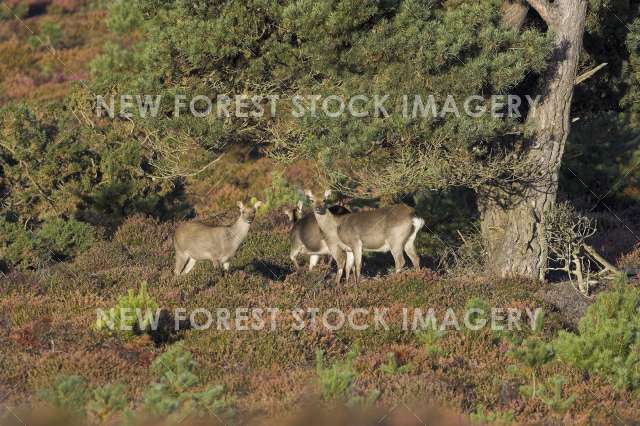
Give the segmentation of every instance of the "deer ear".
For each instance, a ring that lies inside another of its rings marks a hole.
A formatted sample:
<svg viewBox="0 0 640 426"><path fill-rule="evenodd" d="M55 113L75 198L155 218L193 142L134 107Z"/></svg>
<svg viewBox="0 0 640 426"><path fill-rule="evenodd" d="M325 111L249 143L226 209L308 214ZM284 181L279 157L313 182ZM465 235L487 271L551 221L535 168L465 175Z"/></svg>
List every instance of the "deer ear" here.
<svg viewBox="0 0 640 426"><path fill-rule="evenodd" d="M256 201L254 204L254 209L256 210L264 203L261 201Z"/></svg>
<svg viewBox="0 0 640 426"><path fill-rule="evenodd" d="M307 189L306 189L304 193L305 193L305 196L311 200L313 200L313 194L311 190Z"/></svg>
<svg viewBox="0 0 640 426"><path fill-rule="evenodd" d="M242 201L238 201L237 204L238 207L242 210L244 209L244 205Z"/></svg>
<svg viewBox="0 0 640 426"><path fill-rule="evenodd" d="M331 189L327 189L326 191L325 189L324 195L325 199L329 198L330 197L332 192Z"/></svg>

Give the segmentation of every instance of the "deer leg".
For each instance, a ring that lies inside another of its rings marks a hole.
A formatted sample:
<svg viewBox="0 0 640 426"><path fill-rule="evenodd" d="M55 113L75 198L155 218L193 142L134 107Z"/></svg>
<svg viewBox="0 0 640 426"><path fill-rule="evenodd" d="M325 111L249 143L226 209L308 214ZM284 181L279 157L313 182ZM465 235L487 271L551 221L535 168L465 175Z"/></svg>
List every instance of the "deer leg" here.
<svg viewBox="0 0 640 426"><path fill-rule="evenodd" d="M404 245L404 249L411 261L415 269L420 270L420 258L416 252L414 243L418 232L423 227L425 223L424 219L415 216L412 220L413 230L409 237L406 241Z"/></svg>
<svg viewBox="0 0 640 426"><path fill-rule="evenodd" d="M420 270L420 258L417 254L412 239L405 244L404 249L406 253L409 257L411 261L411 262L415 269Z"/></svg>
<svg viewBox="0 0 640 426"><path fill-rule="evenodd" d="M336 284L339 284L342 277L345 264L345 252L337 246L331 247L332 256L336 262L337 267L336 278L335 280Z"/></svg>
<svg viewBox="0 0 640 426"><path fill-rule="evenodd" d="M352 248L353 252L353 258L355 265L355 280L356 286L360 280L362 260L362 242L358 241Z"/></svg>
<svg viewBox="0 0 640 426"><path fill-rule="evenodd" d="M196 260L193 258L189 257L185 268L183 274L187 274L192 270L196 263Z"/></svg>
<svg viewBox="0 0 640 426"><path fill-rule="evenodd" d="M405 261L403 249L401 245L399 247L397 246L392 248L391 252L394 258L395 264L396 273L400 272L404 266L405 265Z"/></svg>
<svg viewBox="0 0 640 426"><path fill-rule="evenodd" d="M297 257L299 253L299 249L295 249L290 252L290 258L292 261L295 267L296 271L298 271L300 270L300 266L298 262L297 261Z"/></svg>
<svg viewBox="0 0 640 426"><path fill-rule="evenodd" d="M180 251L176 251L175 262L174 274L177 276L181 274L189 258L186 254Z"/></svg>
<svg viewBox="0 0 640 426"><path fill-rule="evenodd" d="M348 251L350 252L346 252L346 264L345 268L346 272L345 280L348 284L350 276L350 273L353 268L354 264L354 256L352 251Z"/></svg>
<svg viewBox="0 0 640 426"><path fill-rule="evenodd" d="M313 269L319 261L320 257L319 255L311 255L309 259L309 271L313 270Z"/></svg>

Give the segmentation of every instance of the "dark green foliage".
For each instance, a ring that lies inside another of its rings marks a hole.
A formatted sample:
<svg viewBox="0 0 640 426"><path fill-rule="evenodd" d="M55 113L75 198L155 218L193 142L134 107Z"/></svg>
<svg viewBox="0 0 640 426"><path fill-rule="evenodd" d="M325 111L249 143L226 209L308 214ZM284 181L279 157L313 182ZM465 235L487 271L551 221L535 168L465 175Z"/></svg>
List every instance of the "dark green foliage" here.
<svg viewBox="0 0 640 426"><path fill-rule="evenodd" d="M60 376L52 388L40 390L39 395L40 399L48 403L52 406L66 412L78 415L84 415L85 411L85 404L87 401L88 395L85 381L81 377L74 375L68 376Z"/></svg>
<svg viewBox="0 0 640 426"><path fill-rule="evenodd" d="M36 243L33 235L20 224L15 222L10 222L0 217L0 261L5 264L1 265L4 269L10 265L14 265L19 268L26 268L39 265L39 259Z"/></svg>
<svg viewBox="0 0 640 426"><path fill-rule="evenodd" d="M65 220L61 218L55 218L44 222L36 234L38 244L47 249L58 259L65 259L74 256L80 252L87 250L95 240L95 233L93 227L86 223L80 222L74 219Z"/></svg>
<svg viewBox="0 0 640 426"><path fill-rule="evenodd" d="M588 200L586 208L598 207L599 198L612 209L623 207L640 202L640 176L635 169L640 159L640 122L637 117L629 113L604 112L593 116L583 122L579 121L574 126L567 145L565 166L562 170L561 183L563 190L571 194L580 194L580 201Z"/></svg>
<svg viewBox="0 0 640 426"><path fill-rule="evenodd" d="M150 368L156 376L158 381L146 392L144 397L146 409L153 414L180 420L188 416L204 416L209 417L213 415L229 416L233 414L232 406L232 400L224 395L224 387L218 386L202 389L200 379L196 373L197 365L190 352L186 351L181 345L177 344L169 350L155 359Z"/></svg>
<svg viewBox="0 0 640 426"><path fill-rule="evenodd" d="M49 260L64 260L88 248L96 238L97 233L91 226L112 230L128 215L141 212L164 218L187 213L186 206L181 199L182 187L179 181L161 180L156 182L145 174L149 160L154 154L117 128L99 129L78 125L77 118L67 110L53 108L45 114L37 114L25 105L14 104L0 109L0 172L3 178L0 184L0 227L4 230L0 239L0 255L5 263L22 269L35 267Z"/></svg>
<svg viewBox="0 0 640 426"><path fill-rule="evenodd" d="M606 62L607 66L584 83L577 86L572 106L572 116L580 119L573 123L564 158L560 188L578 201L587 203L586 208L602 207L601 201L613 210L640 202L640 182L634 168L640 158L640 115L640 21L638 8L631 2L621 2L606 0L591 0L583 51L580 58L580 69L586 71Z"/></svg>
<svg viewBox="0 0 640 426"><path fill-rule="evenodd" d="M485 118L399 118L402 95L433 95L440 104L451 94L462 102L470 94L505 94L530 74L544 69L549 41L537 31L529 30L519 33L500 26L500 1L462 2L453 7L426 0L399 0L365 4L349 0L282 2L264 0L213 2L197 2L136 0L116 2L110 10L109 27L124 41L129 29L137 25L143 38L133 49L123 48L124 43L110 46L93 64L94 88L99 92L163 94L160 118L136 117L136 122L157 130L162 139L181 129L189 129L189 135L202 146L215 149L227 144L268 140L276 143L273 154L282 159L307 158L321 164L334 180L344 181L354 170L367 171L382 192L398 193L431 187L448 187L457 184L445 164L452 159L437 155L444 144L450 152L467 152L465 158L481 167L497 146L496 137L519 126L511 120ZM206 120L185 115L175 120L161 119L173 113L175 95L256 93L277 93L283 101L275 123L270 117L242 119L235 118ZM374 94L392 95L385 104L393 114L392 118L342 116L334 119L323 115L291 118L291 96L295 94L339 95L347 99L354 93L371 96L367 106L371 111Z"/></svg>
<svg viewBox="0 0 640 426"><path fill-rule="evenodd" d="M0 257L10 264L22 269L41 266L50 260L65 260L89 248L96 239L94 228L90 225L73 219L54 218L45 220L39 228L33 229L12 221L8 221L0 217Z"/></svg>
<svg viewBox="0 0 640 426"><path fill-rule="evenodd" d="M626 40L626 46L629 52L629 59L624 70L627 78L629 86L621 102L623 106L627 106L634 115L636 125L638 125L640 110L640 22L640 18L636 18L630 25Z"/></svg>
<svg viewBox="0 0 640 426"><path fill-rule="evenodd" d="M580 322L578 334L561 331L553 343L559 359L588 372L601 375L620 388L633 389L640 387L640 317L638 310L640 306L640 290L628 286L622 281L615 290L600 293Z"/></svg>

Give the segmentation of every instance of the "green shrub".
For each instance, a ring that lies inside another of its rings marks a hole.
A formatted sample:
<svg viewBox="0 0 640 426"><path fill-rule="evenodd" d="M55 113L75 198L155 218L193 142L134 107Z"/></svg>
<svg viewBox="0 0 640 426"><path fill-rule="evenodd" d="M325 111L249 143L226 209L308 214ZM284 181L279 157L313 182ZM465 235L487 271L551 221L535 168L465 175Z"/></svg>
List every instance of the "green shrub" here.
<svg viewBox="0 0 640 426"><path fill-rule="evenodd" d="M157 319L159 304L147 293L146 282L142 282L137 295L133 289L129 289L127 295L120 297L115 307L111 308L107 313L101 312L100 317L96 320L95 329L99 331L123 331L127 333L137 333L146 331L150 331L153 324Z"/></svg>
<svg viewBox="0 0 640 426"><path fill-rule="evenodd" d="M214 417L230 418L233 414L233 398L226 396L222 386L204 387L196 373L198 366L193 359L192 354L184 349L182 345L178 344L156 358L149 369L158 379L144 393L144 411L133 411L126 409L130 402L123 384L109 384L89 392L84 380L78 376L60 376L53 387L38 391L39 398L63 412L82 417L88 412L94 422L101 424L112 420L117 416L126 423L135 424L137 420L144 420L147 414L165 417L169 422L178 422L188 417Z"/></svg>
<svg viewBox="0 0 640 426"><path fill-rule="evenodd" d="M8 2L4 2L0 8L0 20L8 20L15 19L16 15L19 18L23 18L27 16L29 9L28 2L23 0L24 1L13 2L13 4L9 4Z"/></svg>
<svg viewBox="0 0 640 426"><path fill-rule="evenodd" d="M189 210L183 199L181 179L154 179L148 175L151 158L157 156L155 150L144 146L125 129L109 122L105 127L80 126L74 112L90 101L88 93L78 92L67 102L72 105L55 106L41 112L22 104L8 104L0 109L0 175L0 191L2 199L0 205L0 254L7 266L22 269L34 268L51 258L63 260L86 248L95 239L95 233L87 224L109 231L114 230L127 216L137 213L145 213L161 219L183 217Z"/></svg>
<svg viewBox="0 0 640 426"><path fill-rule="evenodd" d="M513 422L514 414L513 410L503 411L491 411L487 409L482 405L478 405L475 412L470 414L470 418L472 422L476 423L489 424L508 425Z"/></svg>
<svg viewBox="0 0 640 426"><path fill-rule="evenodd" d="M94 242L96 238L94 229L91 225L72 219L55 218L45 221L38 227L31 229L19 223L0 218L0 257L10 264L21 269L35 268L41 266L49 260L66 260L89 248Z"/></svg>
<svg viewBox="0 0 640 426"><path fill-rule="evenodd" d="M223 386L218 385L201 390L201 380L195 373L198 367L190 352L186 351L181 344L177 344L168 351L156 358L149 369L156 375L158 380L144 395L145 409L155 415L177 419L182 419L188 416L221 416L228 417L233 414L233 400L225 396Z"/></svg>
<svg viewBox="0 0 640 426"><path fill-rule="evenodd" d="M38 35L34 35L28 38L28 42L32 48L36 49L42 46L49 46L52 48L60 48L64 47L64 34L60 25L52 21L47 21L42 26Z"/></svg>
<svg viewBox="0 0 640 426"><path fill-rule="evenodd" d="M443 349L440 347L439 342L444 335L444 331L429 328L416 333L416 337L419 343L421 343L429 356L437 356L443 353Z"/></svg>
<svg viewBox="0 0 640 426"><path fill-rule="evenodd" d="M353 362L360 352L359 346L355 345L347 354L345 360L336 362L332 365L327 367L324 361L324 352L319 349L316 352L316 369L323 399L328 400L347 400L351 397L352 387L353 383L357 376L353 366Z"/></svg>
<svg viewBox="0 0 640 426"><path fill-rule="evenodd" d="M88 402L87 407L88 412L100 423L104 423L108 419L124 410L128 403L124 385L120 384L110 384L94 390L92 399Z"/></svg>
<svg viewBox="0 0 640 426"><path fill-rule="evenodd" d="M263 206L264 211L280 208L284 206L289 206L294 205L299 201L305 201L302 189L292 186L286 179L283 172L279 171L273 171L271 174L271 184L265 191L264 208Z"/></svg>
<svg viewBox="0 0 640 426"><path fill-rule="evenodd" d="M39 245L44 249L48 249L57 258L62 259L66 259L86 250L94 243L96 238L94 229L91 225L72 219L55 218L48 221L44 222L36 234L36 238Z"/></svg>
<svg viewBox="0 0 640 426"><path fill-rule="evenodd" d="M561 376L553 376L547 380L545 384L541 386L537 396L546 404L550 410L560 415L563 415L575 401L576 397L572 395L565 399L563 399L562 391L562 387L566 380Z"/></svg>
<svg viewBox="0 0 640 426"><path fill-rule="evenodd" d="M538 396L539 387L538 384L538 377L540 368L554 359L555 353L552 344L544 341L541 336L543 321L543 314L537 316L535 323L532 326L533 335L525 339L520 344L513 347L508 353L511 357L520 362L522 368L519 369L521 374L525 376L529 375L531 379L531 384L520 386L520 392L527 397L532 398Z"/></svg>
<svg viewBox="0 0 640 426"><path fill-rule="evenodd" d="M353 384L357 377L357 373L353 365L354 361L360 353L360 347L356 344L348 352L344 360L335 362L332 366L325 366L324 357L324 352L319 349L316 352L316 369L322 397L325 401L341 402L351 407L360 406L367 406L372 404L378 399L380 392L376 389L371 390L367 395L358 395L354 394Z"/></svg>
<svg viewBox="0 0 640 426"><path fill-rule="evenodd" d="M413 368L413 366L410 362L403 365L399 365L396 356L394 352L389 352L387 355L387 361L380 366L380 370L385 373L390 375L397 374L402 374L410 372Z"/></svg>
<svg viewBox="0 0 640 426"><path fill-rule="evenodd" d="M117 0L112 3L109 8L109 17L107 21L107 26L112 32L122 34L132 31L140 27L143 23L144 19L139 6L136 1L128 0Z"/></svg>
<svg viewBox="0 0 640 426"><path fill-rule="evenodd" d="M580 321L578 334L561 331L553 343L559 359L588 372L600 375L608 379L619 388L636 389L640 388L640 316L638 310L640 303L640 290L626 285L626 280L622 279L615 290L600 293Z"/></svg>
<svg viewBox="0 0 640 426"><path fill-rule="evenodd" d="M32 234L19 223L7 221L0 216L0 258L6 264L4 267L12 265L20 269L25 269L39 265L41 262L41 256L36 252L37 244Z"/></svg>
<svg viewBox="0 0 640 426"><path fill-rule="evenodd" d="M52 406L65 412L82 416L85 412L85 404L87 400L87 389L85 381L80 377L73 374L68 376L60 376L52 388L40 390L38 393L39 398L48 403Z"/></svg>

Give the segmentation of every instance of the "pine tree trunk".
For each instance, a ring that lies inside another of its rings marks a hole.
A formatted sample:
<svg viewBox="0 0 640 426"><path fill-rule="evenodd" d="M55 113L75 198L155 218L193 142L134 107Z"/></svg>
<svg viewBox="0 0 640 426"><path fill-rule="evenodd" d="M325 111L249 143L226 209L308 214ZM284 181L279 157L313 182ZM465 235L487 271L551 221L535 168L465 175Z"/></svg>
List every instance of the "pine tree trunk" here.
<svg viewBox="0 0 640 426"><path fill-rule="evenodd" d="M554 32L554 48L547 71L542 77L539 93L542 97L536 106L530 110L526 120L527 131L531 136L523 156L532 166L529 180L524 184L485 188L478 193L482 233L488 248L488 269L501 276L519 275L544 280L547 258L547 247L544 237L544 226L543 219L546 211L555 204L560 166L570 125L570 109L579 56L581 50L587 6L586 0L556 0L552 3L545 0L528 0L529 5L536 10Z"/></svg>

